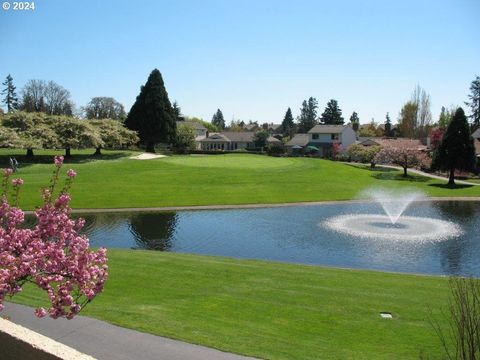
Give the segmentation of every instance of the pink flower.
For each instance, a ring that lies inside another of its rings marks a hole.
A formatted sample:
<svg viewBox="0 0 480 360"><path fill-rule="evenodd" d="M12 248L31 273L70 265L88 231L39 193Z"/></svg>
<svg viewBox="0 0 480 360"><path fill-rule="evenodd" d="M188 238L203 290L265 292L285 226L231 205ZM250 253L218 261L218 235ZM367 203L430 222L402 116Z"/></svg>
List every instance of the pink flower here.
<svg viewBox="0 0 480 360"><path fill-rule="evenodd" d="M15 179L13 179L12 182L13 186L19 186L23 185L24 182L23 179L19 178Z"/></svg>
<svg viewBox="0 0 480 360"><path fill-rule="evenodd" d="M5 178L6 177L10 176L13 172L14 171L10 168L4 168L3 170Z"/></svg>
<svg viewBox="0 0 480 360"><path fill-rule="evenodd" d="M47 293L50 300L50 308L37 308L34 315L41 317L48 315L53 318L64 317L70 319L80 312L82 305L92 299L103 290L104 284L108 277L106 249L102 248L96 251L90 250L88 238L80 233L84 220L71 220L70 195L64 189L54 200L55 187L59 169L63 162L63 157L55 157L55 166L57 167L51 187L43 191L42 196L44 201L43 206L36 210L37 225L31 229L23 227L25 220L23 210L10 205L6 196L0 198L0 269L0 312L3 308L3 302L6 297L14 295L21 291L26 280L36 284L39 288ZM13 179L12 183L17 187L23 184L23 179ZM5 169L4 174L8 177L12 173L11 169ZM72 169L66 174L71 178L76 175Z"/></svg>
<svg viewBox="0 0 480 360"><path fill-rule="evenodd" d="M64 159L64 157L62 156L55 156L54 158L54 162L55 166L59 167L62 166Z"/></svg>
<svg viewBox="0 0 480 360"><path fill-rule="evenodd" d="M76 173L73 169L69 169L67 172L67 176L70 178L74 178L77 174Z"/></svg>
<svg viewBox="0 0 480 360"><path fill-rule="evenodd" d="M35 315L40 318L45 317L47 313L46 309L45 309L42 307L35 309Z"/></svg>

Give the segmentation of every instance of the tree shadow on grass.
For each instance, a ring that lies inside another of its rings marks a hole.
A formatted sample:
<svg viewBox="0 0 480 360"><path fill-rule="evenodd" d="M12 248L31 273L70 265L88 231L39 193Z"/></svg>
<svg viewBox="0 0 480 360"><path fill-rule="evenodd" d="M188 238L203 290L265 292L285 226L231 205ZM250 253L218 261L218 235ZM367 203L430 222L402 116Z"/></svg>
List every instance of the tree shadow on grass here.
<svg viewBox="0 0 480 360"><path fill-rule="evenodd" d="M379 172L387 172L385 173L392 172L398 172L399 170L393 168L389 168L378 166L378 165L373 168L368 164L364 163L355 163L353 164L349 163L345 163L346 166L348 166L361 170L378 173Z"/></svg>
<svg viewBox="0 0 480 360"><path fill-rule="evenodd" d="M443 184L431 184L427 185L430 186L440 188L453 190L464 189L476 186L474 185L464 184L460 184L450 185L445 183Z"/></svg>
<svg viewBox="0 0 480 360"><path fill-rule="evenodd" d="M423 176L413 175L407 175L407 177L404 177L403 174L399 173L398 174L398 170L397 173L385 172L380 172L370 175L374 178L378 180L389 180L393 181L414 182L418 182L423 183L432 180L428 178Z"/></svg>
<svg viewBox="0 0 480 360"><path fill-rule="evenodd" d="M20 169L26 167L37 164L49 164L53 163L53 157L57 155L64 155L64 152L52 152L52 154L45 154L35 155L32 157L28 157L25 155L21 155L17 153L9 155L0 155L0 167L10 167L10 158L14 156L20 165ZM73 164L86 163L99 160L115 160L131 156L131 152L125 152L123 151L102 153L102 155L93 155L94 151L93 149L91 154L76 154L72 150L72 156L65 158L64 163L67 164Z"/></svg>

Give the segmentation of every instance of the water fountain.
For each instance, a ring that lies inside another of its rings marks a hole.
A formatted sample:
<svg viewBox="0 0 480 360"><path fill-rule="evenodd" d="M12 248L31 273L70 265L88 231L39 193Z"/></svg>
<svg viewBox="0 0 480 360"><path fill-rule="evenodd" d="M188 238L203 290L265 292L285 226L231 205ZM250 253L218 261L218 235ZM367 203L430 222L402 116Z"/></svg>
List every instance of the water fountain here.
<svg viewBox="0 0 480 360"><path fill-rule="evenodd" d="M349 214L336 216L328 219L323 223L324 226L335 231L357 237L375 239L385 239L401 241L413 241L417 242L430 241L442 241L454 236L459 236L462 232L459 226L452 222L434 218L429 218L413 216L402 216L406 209L416 201L427 200L424 194L414 189L391 190L381 189L368 189L359 196L376 201L384 211L384 214Z"/></svg>

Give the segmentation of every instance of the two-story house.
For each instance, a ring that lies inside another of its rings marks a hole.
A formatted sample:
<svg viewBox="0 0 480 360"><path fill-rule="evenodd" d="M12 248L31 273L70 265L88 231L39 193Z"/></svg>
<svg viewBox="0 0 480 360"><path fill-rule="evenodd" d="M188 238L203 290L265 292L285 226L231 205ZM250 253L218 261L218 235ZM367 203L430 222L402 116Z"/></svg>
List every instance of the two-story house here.
<svg viewBox="0 0 480 360"><path fill-rule="evenodd" d="M308 133L308 146L314 146L318 148L320 156L329 156L332 150L332 145L335 141L341 145L341 151L345 151L349 145L353 144L356 140L356 136L355 132L350 125L315 125Z"/></svg>

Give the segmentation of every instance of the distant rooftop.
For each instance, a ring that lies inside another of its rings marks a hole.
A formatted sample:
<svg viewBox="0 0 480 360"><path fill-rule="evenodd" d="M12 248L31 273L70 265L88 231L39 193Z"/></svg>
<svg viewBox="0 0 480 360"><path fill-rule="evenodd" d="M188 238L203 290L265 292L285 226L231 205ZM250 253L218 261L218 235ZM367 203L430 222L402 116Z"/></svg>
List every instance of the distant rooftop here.
<svg viewBox="0 0 480 360"><path fill-rule="evenodd" d="M343 132L343 130L349 125L326 125L318 124L320 125L316 125L307 133L326 134L338 134Z"/></svg>

